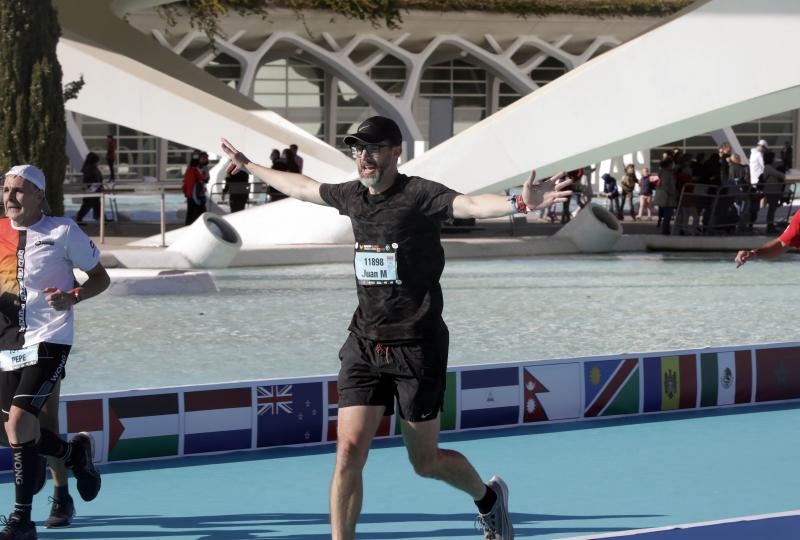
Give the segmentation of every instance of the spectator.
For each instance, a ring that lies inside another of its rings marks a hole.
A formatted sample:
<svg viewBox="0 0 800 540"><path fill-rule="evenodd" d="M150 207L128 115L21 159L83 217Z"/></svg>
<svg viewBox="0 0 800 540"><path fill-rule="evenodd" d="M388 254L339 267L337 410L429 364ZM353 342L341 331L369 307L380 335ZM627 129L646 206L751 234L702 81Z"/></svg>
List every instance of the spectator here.
<svg viewBox="0 0 800 540"><path fill-rule="evenodd" d="M298 173L302 174L303 170L303 162L304 162L303 158L299 156L298 151L299 149L297 144L291 144L290 147L291 150L294 155L294 159L298 170Z"/></svg>
<svg viewBox="0 0 800 540"><path fill-rule="evenodd" d="M608 173L604 173L600 178L604 181L603 192L608 199L608 210L618 217L620 215L619 202L619 193L616 179Z"/></svg>
<svg viewBox="0 0 800 540"><path fill-rule="evenodd" d="M286 168L287 172L295 173L299 173L299 169L295 158L296 156L294 152L291 148L285 148L282 153L282 161L286 164Z"/></svg>
<svg viewBox="0 0 800 540"><path fill-rule="evenodd" d="M730 180L736 187L738 195L735 202L739 218L737 228L739 230L747 230L750 226L750 215L751 193L752 189L750 181L750 171L749 167L742 164L742 158L737 154L732 154L730 158Z"/></svg>
<svg viewBox="0 0 800 540"><path fill-rule="evenodd" d="M287 169L285 162L281 158L281 152L277 149L273 149L270 154L270 158L272 165L271 167L273 170L286 171Z"/></svg>
<svg viewBox="0 0 800 540"><path fill-rule="evenodd" d="M768 207L767 216L767 233L775 233L776 229L774 223L775 212L780 205L785 183L785 175L774 167L775 153L767 151L763 155L764 161L763 184L763 192L767 202Z"/></svg>
<svg viewBox="0 0 800 540"><path fill-rule="evenodd" d="M792 147L787 140L782 148L780 155L783 168L784 166L784 171L787 171L792 168L793 162L793 156Z"/></svg>
<svg viewBox="0 0 800 540"><path fill-rule="evenodd" d="M644 167L641 170L641 177L639 181L640 197L640 201L639 210L637 216L638 219L643 219L645 209L647 212L647 219L652 221L652 198L654 187L651 181L650 173L648 168Z"/></svg>
<svg viewBox="0 0 800 540"><path fill-rule="evenodd" d="M751 151L749 160L750 178L752 188L751 193L750 216L750 231L757 220L761 201L763 194L760 188L763 186L764 158L764 153L767 149L767 145L766 141L762 139L758 143Z"/></svg>
<svg viewBox="0 0 800 540"><path fill-rule="evenodd" d="M106 157L107 163L109 167L109 180L114 183L115 179L115 164L117 157L117 144L113 135L109 134L107 137L107 144Z"/></svg>
<svg viewBox="0 0 800 540"><path fill-rule="evenodd" d="M577 203L581 209L585 206L581 198L582 194L582 187L581 180L584 174L583 169L578 169L567 172L567 177L573 181L572 191L573 189L573 195L577 197ZM563 224L569 222L571 218L571 214L570 205L572 197L570 197L562 203L562 212L561 223Z"/></svg>
<svg viewBox="0 0 800 540"><path fill-rule="evenodd" d="M670 224L677 202L676 180L675 176L674 163L670 156L660 162L659 178L660 178L659 184L654 197L654 202L659 208L659 222L662 234L666 235L670 235Z"/></svg>
<svg viewBox="0 0 800 540"><path fill-rule="evenodd" d="M83 177L84 190L88 193L98 193L102 191L102 174L99 168L99 163L100 159L99 155L93 152L88 152L81 170ZM78 224L82 224L83 219L90 210L92 211L92 218L98 222L100 218L101 206L99 197L84 197L82 203L75 220Z"/></svg>
<svg viewBox="0 0 800 540"><path fill-rule="evenodd" d="M684 154L679 165L676 169L676 194L678 205L675 221L677 231L679 235L692 234L699 232L699 217L697 209L697 202L694 192L692 165L692 160L691 155ZM688 227L689 219L692 223L692 227Z"/></svg>
<svg viewBox="0 0 800 540"><path fill-rule="evenodd" d="M225 181L225 185L223 189L223 194L227 194L229 198L230 209L231 213L239 211L244 209L249 197L249 174L245 171L241 170L234 174L227 174Z"/></svg>
<svg viewBox="0 0 800 540"><path fill-rule="evenodd" d="M190 162L184 175L182 188L187 202L185 225L190 225L201 215L206 211L205 202L205 188L204 184L205 180L203 173L200 169L200 159L197 157L193 157ZM197 197L198 193L198 185L202 193L202 197Z"/></svg>
<svg viewBox="0 0 800 540"><path fill-rule="evenodd" d="M634 205L634 193L638 180L636 176L635 168L635 164L628 164L625 169L625 172L621 181L622 195L619 207L618 219L623 220L623 215L625 208L626 202L630 201L630 214L633 220L636 221L636 215Z"/></svg>

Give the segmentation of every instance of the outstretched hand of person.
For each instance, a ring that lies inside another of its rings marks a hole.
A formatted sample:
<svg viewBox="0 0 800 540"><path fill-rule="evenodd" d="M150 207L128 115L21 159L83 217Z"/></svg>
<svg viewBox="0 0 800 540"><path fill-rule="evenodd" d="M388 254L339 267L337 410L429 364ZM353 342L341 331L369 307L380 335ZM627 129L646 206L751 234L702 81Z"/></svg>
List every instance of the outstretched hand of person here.
<svg viewBox="0 0 800 540"><path fill-rule="evenodd" d="M228 156L230 163L226 170L228 174L234 174L242 170L249 173L246 166L252 162L242 153L238 150L226 139L222 137L221 142L221 147L224 153Z"/></svg>
<svg viewBox="0 0 800 540"><path fill-rule="evenodd" d="M554 204L566 202L572 196L573 192L565 189L573 184L573 180L569 178L562 181L561 179L565 177L565 172L561 171L550 178L540 183L535 184L536 172L533 170L524 184L522 192L523 200L528 209L531 210L546 208Z"/></svg>
<svg viewBox="0 0 800 540"><path fill-rule="evenodd" d="M738 268L745 264L750 259L755 257L755 254L753 250L743 250L738 252L735 258L736 268Z"/></svg>

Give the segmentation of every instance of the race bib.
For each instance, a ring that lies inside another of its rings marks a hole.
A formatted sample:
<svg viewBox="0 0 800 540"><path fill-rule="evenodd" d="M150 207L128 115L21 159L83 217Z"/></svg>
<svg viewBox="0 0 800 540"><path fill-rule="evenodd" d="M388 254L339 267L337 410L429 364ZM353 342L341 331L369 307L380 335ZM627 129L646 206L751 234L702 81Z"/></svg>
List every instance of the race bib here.
<svg viewBox="0 0 800 540"><path fill-rule="evenodd" d="M398 245L394 243L390 245L376 245L355 243L354 265L357 281L363 285L378 285L399 284L403 283L398 278L396 252Z"/></svg>
<svg viewBox="0 0 800 540"><path fill-rule="evenodd" d="M34 365L38 362L38 344L17 350L4 350L0 351L0 371L11 371Z"/></svg>

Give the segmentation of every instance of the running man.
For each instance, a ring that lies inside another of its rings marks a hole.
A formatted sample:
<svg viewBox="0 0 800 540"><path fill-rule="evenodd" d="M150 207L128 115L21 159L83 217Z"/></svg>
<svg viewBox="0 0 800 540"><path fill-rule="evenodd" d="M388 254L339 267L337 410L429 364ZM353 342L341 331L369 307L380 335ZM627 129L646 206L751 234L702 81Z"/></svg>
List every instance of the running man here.
<svg viewBox="0 0 800 540"><path fill-rule="evenodd" d="M45 215L45 177L41 170L31 165L17 165L6 173L3 186L3 203L7 217L0 219L0 352L0 399L7 437L13 452L14 510L5 521L0 540L27 540L37 538L35 525L31 520L31 504L40 468L39 454L61 460L75 475L80 496L88 502L99 493L101 479L92 462L93 441L88 433L79 433L68 443L38 421L44 406L59 386L73 339L73 306L104 291L109 286L109 278L99 259L101 255L93 243L72 220ZM81 286L74 288L73 266L86 271L90 278Z"/></svg>
<svg viewBox="0 0 800 540"><path fill-rule="evenodd" d="M787 228L779 237L769 241L754 250L743 250L738 252L735 259L737 269L748 261L757 258L777 258L787 251L790 247L800 248L800 212L796 212Z"/></svg>
<svg viewBox="0 0 800 540"><path fill-rule="evenodd" d="M398 402L403 435L410 461L418 475L441 480L469 494L476 503L485 538L507 540L515 537L508 513L508 490L503 480L495 476L485 484L468 460L458 452L437 448L445 387L449 336L442 317L443 297L439 281L445 262L440 239L441 222L450 218L491 218L547 207L568 200L573 192L564 190L572 181L559 182L563 172L540 184L533 185L534 173L524 185L523 195L510 198L493 194L467 196L431 181L398 173L396 164L401 153L402 134L393 120L377 116L365 120L355 133L344 138L356 161L360 180L336 184L324 184L302 175L278 171L253 163L224 138L221 146L231 161L230 170L247 170L283 193L300 200L333 207L351 219L356 242L354 257L358 305L349 327L350 334L339 353L341 367L338 378L339 405L336 462L330 493L331 528L333 540L353 540L363 498L362 473L372 440L383 416L393 414L395 397Z"/></svg>

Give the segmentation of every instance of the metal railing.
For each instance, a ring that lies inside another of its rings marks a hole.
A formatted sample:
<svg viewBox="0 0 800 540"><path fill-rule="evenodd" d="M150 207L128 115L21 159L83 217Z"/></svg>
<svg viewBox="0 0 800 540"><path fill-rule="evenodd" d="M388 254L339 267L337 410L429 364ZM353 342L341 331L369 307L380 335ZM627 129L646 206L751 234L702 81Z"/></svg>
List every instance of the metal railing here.
<svg viewBox="0 0 800 540"><path fill-rule="evenodd" d="M768 223L769 205L774 207L773 223L788 222L791 216L795 197L796 186L794 183L768 184L758 187L748 184L711 185L694 183L689 183L683 186L676 210L674 227L679 233L698 234L729 234L750 229L753 225ZM766 207L760 207L763 200Z"/></svg>

